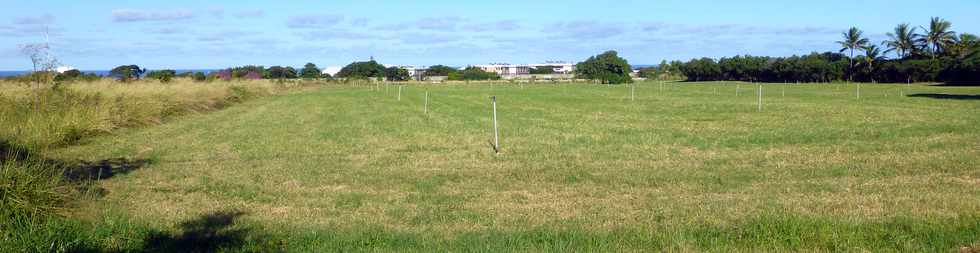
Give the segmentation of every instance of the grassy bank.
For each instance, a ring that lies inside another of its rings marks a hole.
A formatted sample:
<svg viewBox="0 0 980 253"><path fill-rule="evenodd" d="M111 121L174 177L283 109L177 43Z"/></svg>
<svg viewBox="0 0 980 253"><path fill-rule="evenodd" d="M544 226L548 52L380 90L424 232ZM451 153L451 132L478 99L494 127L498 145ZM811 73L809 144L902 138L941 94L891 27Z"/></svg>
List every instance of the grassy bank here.
<svg viewBox="0 0 980 253"><path fill-rule="evenodd" d="M758 111L757 85L735 83L639 83L631 100L629 86L570 84L423 85L403 87L400 100L395 86L338 86L256 100L226 110L112 136L97 137L84 144L56 150L53 154L62 159L152 158L155 162L100 182L107 193L78 216L100 221L106 209L174 235L185 233L187 224L219 214L231 221L212 228L225 235L227 250L249 250L257 237L261 246L290 251L454 250L527 251L645 250L672 249L682 251L953 251L980 243L980 150L979 88L861 84L860 100L856 84L810 85L768 84L763 86L763 110ZM489 145L492 139L489 98L497 95L502 154L495 155Z"/></svg>
<svg viewBox="0 0 980 253"><path fill-rule="evenodd" d="M109 80L94 82L80 82L55 85L34 86L11 82L0 82L0 249L31 252L100 250L116 248L138 250L145 241L153 238L124 240L122 244L111 242L120 239L110 230L121 226L104 223L116 220L127 221L127 217L100 219L93 222L78 220L72 217L78 206L99 199L102 189L97 182L150 162L146 160L117 159L105 160L51 159L49 149L82 143L88 138L113 134L121 130L162 124L178 116L208 112L256 98L280 93L305 85L300 83L246 82L219 82L201 83L182 80L164 84L152 81L143 81L123 83ZM135 233L164 238L143 223L124 226L124 234Z"/></svg>
<svg viewBox="0 0 980 253"><path fill-rule="evenodd" d="M278 93L296 84L284 85L263 81L212 82L204 83L181 80L164 84L153 81L142 81L125 83L111 80L103 80L96 82L79 82L53 86L47 85L39 89L29 85L11 82L0 82L0 138L35 149L41 149L77 143L81 139L96 135L110 133L118 129L160 124L171 117L215 110L251 98Z"/></svg>

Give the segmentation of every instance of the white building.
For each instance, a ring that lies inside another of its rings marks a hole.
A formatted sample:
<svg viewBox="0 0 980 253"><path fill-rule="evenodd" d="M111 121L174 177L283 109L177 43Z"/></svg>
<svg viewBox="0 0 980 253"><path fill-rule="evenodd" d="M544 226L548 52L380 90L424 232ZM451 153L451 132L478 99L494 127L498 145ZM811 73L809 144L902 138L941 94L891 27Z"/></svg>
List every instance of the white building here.
<svg viewBox="0 0 980 253"><path fill-rule="evenodd" d="M344 67L336 66L331 66L324 68L321 72L324 74L328 74L332 77L335 77L338 72L339 74L340 70Z"/></svg>
<svg viewBox="0 0 980 253"><path fill-rule="evenodd" d="M526 75L530 74L531 65L520 65L501 63L492 63L487 65L474 65L471 67L475 67L487 72L495 73L501 76L509 76Z"/></svg>
<svg viewBox="0 0 980 253"><path fill-rule="evenodd" d="M63 65L58 67L54 70L59 73L64 73L64 72L72 70L76 70L77 69L71 66Z"/></svg>
<svg viewBox="0 0 980 253"><path fill-rule="evenodd" d="M530 66L536 69L541 68L552 68L555 74L572 74L575 69L575 64L567 62L557 61L546 61L545 63L537 64L531 64Z"/></svg>
<svg viewBox="0 0 980 253"><path fill-rule="evenodd" d="M502 76L503 77L509 77L529 75L532 69L547 68L551 68L555 74L560 74L565 75L574 73L575 68L575 64L557 61L546 61L545 63L535 64L516 64L494 63L486 65L475 65L471 67L476 67L488 72L492 72Z"/></svg>

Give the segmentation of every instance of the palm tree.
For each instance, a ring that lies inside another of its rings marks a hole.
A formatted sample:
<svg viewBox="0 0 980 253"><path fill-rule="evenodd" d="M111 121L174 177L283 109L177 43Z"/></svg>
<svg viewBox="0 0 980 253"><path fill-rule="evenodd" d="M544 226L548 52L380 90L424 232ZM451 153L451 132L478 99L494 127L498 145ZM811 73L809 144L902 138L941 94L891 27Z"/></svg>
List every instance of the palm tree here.
<svg viewBox="0 0 980 253"><path fill-rule="evenodd" d="M980 39L975 35L967 33L963 33L958 36L960 37L955 37L953 43L947 46L948 52L959 59L964 59L969 57L980 52Z"/></svg>
<svg viewBox="0 0 980 253"><path fill-rule="evenodd" d="M920 37L919 41L931 51L933 60L943 50L945 46L951 44L955 39L955 32L950 31L951 23L938 17L933 17L930 22L929 29L923 28L926 32L926 34Z"/></svg>
<svg viewBox="0 0 980 253"><path fill-rule="evenodd" d="M884 58L881 54L881 51L879 47L875 45L870 45L862 48L865 53L864 61L867 64L872 83L875 83L874 76L874 63L880 60L884 60Z"/></svg>
<svg viewBox="0 0 980 253"><path fill-rule="evenodd" d="M883 44L888 48L884 52L886 54L893 51L897 54L900 59L902 59L909 56L917 48L916 42L918 35L916 32L917 28L910 28L910 24L904 23L894 28L894 33L887 33L887 35L890 39L883 42Z"/></svg>
<svg viewBox="0 0 980 253"><path fill-rule="evenodd" d="M851 27L847 32L842 33L844 40L836 42L843 47L839 52L850 50L849 66L851 72L853 72L853 60L854 50L863 48L865 46L870 42L867 38L863 38L863 32L859 29L855 27ZM851 78L851 74L849 74L849 81Z"/></svg>

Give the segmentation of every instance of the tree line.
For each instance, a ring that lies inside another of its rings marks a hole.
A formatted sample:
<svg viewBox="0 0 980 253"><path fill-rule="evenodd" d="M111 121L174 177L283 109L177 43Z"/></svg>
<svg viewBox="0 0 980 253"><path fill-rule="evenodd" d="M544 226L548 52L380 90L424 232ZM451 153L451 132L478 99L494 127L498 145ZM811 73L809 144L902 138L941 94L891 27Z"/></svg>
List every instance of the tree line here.
<svg viewBox="0 0 980 253"><path fill-rule="evenodd" d="M111 70L108 76L115 79L125 82L146 78L158 80L162 82L168 82L178 77L183 78L189 78L196 81L233 80L286 79L306 79L333 80L337 79L354 80L381 79L391 81L407 81L413 79L408 70L401 67L386 67L371 59L370 61L354 62L343 67L335 76L325 73L313 63L308 63L301 69L285 66L278 66L266 67L258 65L250 65L227 68L206 74L202 72L188 72L177 74L175 70L168 69L148 71L136 65L122 65ZM501 77L495 73L485 71L479 68L469 67L461 70L443 65L435 65L422 72L421 77L443 76L450 80L497 80ZM74 72L70 71L58 76L66 76L66 80L72 80ZM92 78L101 78L94 74L87 74Z"/></svg>
<svg viewBox="0 0 980 253"><path fill-rule="evenodd" d="M844 81L900 83L913 82L943 82L951 84L972 83L980 82L980 41L975 35L967 33L958 34L951 30L952 24L940 18L932 18L927 27L913 27L908 24L900 24L887 34L888 39L877 44L866 38L860 29L853 27L842 33L842 40L835 43L842 47L838 52L812 53L808 55L784 57L744 56L727 57L716 60L709 58L692 59L686 62L663 62L657 67L640 70L641 76L652 78L665 78L681 76L688 81L721 81L790 82L821 82ZM890 53L894 54L893 58L885 57Z"/></svg>

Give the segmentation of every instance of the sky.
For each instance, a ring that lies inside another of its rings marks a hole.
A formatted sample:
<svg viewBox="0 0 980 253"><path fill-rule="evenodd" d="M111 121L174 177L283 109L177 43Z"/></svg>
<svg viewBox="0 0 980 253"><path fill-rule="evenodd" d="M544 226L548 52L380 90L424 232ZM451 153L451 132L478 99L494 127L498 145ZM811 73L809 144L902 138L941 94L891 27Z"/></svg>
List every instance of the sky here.
<svg viewBox="0 0 980 253"><path fill-rule="evenodd" d="M151 69L213 69L244 65L278 65L299 67L310 61L322 67L344 65L373 58L384 64L399 65L436 65L465 66L471 64L502 63L526 64L553 61L577 62L608 50L615 50L632 64L656 64L663 60L687 60L697 57L719 57L739 55L781 56L838 50L839 34L853 25L861 28L874 43L880 43L899 22L925 27L931 17L936 16L952 21L955 32L980 33L980 0L943 0L921 1L891 0L833 0L811 1L772 0L714 1L701 0L593 1L580 0L406 1L274 1L182 0L156 1L4 0L4 10L0 11L0 70L25 70L31 68L31 61L18 50L23 45L48 41L59 62L84 70L105 70L120 65L136 64Z"/></svg>

